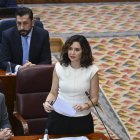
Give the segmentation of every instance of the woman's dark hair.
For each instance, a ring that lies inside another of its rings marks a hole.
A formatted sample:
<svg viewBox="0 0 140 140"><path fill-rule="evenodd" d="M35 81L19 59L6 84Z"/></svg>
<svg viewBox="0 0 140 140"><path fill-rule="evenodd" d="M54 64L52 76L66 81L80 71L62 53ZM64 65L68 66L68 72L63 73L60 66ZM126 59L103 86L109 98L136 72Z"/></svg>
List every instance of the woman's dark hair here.
<svg viewBox="0 0 140 140"><path fill-rule="evenodd" d="M87 40L84 36L80 35L75 35L73 36L72 36L69 38L68 39L63 46L62 49L60 60L60 63L63 65L68 66L71 62L69 58L68 57L68 50L71 45L75 42L79 42L80 45L82 49L81 62L80 61L81 67L87 67L93 64L93 60L94 60L92 55L91 48Z"/></svg>
<svg viewBox="0 0 140 140"><path fill-rule="evenodd" d="M16 13L16 17L19 16L29 15L29 17L32 21L33 19L33 13L31 9L26 7L19 7L18 9L17 7Z"/></svg>

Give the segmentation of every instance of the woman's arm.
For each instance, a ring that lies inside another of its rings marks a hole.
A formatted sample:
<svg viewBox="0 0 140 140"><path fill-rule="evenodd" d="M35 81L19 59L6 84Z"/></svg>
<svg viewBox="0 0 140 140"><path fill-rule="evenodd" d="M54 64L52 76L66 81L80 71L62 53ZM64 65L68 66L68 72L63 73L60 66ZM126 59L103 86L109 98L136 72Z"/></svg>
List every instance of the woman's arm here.
<svg viewBox="0 0 140 140"><path fill-rule="evenodd" d="M59 82L59 81L55 68L53 72L53 77L51 90L46 99L45 103L43 103L43 104L45 111L50 112L53 110L52 105L52 104L56 99L58 94Z"/></svg>
<svg viewBox="0 0 140 140"><path fill-rule="evenodd" d="M51 90L48 96L47 97L46 101L47 101L51 102L56 100L58 93L58 89L59 81L58 77L56 73L56 71L54 68L53 77Z"/></svg>
<svg viewBox="0 0 140 140"><path fill-rule="evenodd" d="M98 103L99 95L99 82L98 73L96 73L91 80L90 87L90 92L89 90L90 97L92 101L92 102L90 100L88 103L90 107L93 106L92 103L93 102L94 106L95 105Z"/></svg>

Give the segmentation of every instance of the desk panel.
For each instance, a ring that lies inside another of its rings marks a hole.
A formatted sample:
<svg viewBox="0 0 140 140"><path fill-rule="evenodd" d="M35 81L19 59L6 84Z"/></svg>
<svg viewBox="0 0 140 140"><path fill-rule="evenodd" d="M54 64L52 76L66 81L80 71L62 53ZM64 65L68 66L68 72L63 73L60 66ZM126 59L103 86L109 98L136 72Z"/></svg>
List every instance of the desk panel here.
<svg viewBox="0 0 140 140"><path fill-rule="evenodd" d="M44 135L36 135L34 136L16 136L10 139L13 140L39 140L40 137L42 140L43 136Z"/></svg>

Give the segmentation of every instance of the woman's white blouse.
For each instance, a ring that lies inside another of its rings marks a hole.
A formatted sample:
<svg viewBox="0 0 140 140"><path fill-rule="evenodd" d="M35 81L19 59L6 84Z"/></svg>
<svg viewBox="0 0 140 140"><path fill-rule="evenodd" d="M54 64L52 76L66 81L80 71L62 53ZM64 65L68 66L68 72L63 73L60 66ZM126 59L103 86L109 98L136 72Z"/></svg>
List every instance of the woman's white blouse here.
<svg viewBox="0 0 140 140"><path fill-rule="evenodd" d="M58 62L55 66L57 77L58 75L59 81L59 85L58 96L63 100L67 102L72 106L76 105L77 104L82 104L88 102L88 98L85 93L85 91L89 92L90 88L90 82L92 78L96 73L98 71L98 67L94 64L90 66L87 68L83 68L83 67L76 69L72 68L70 64L68 67L66 67L62 65ZM73 117L84 116L90 113L90 110L86 110L82 111L77 111L75 116Z"/></svg>

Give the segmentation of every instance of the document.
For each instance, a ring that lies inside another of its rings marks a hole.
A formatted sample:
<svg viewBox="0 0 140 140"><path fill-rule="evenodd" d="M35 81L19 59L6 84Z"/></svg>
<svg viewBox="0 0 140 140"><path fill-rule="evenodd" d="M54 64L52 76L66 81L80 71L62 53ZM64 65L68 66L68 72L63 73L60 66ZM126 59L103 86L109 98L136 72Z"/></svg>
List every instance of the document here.
<svg viewBox="0 0 140 140"><path fill-rule="evenodd" d="M76 114L76 110L69 104L63 100L58 97L57 98L54 104L53 105L55 111L61 114L63 114L67 116L74 116Z"/></svg>
<svg viewBox="0 0 140 140"><path fill-rule="evenodd" d="M84 136L79 136L81 137L65 137L61 138L51 139L52 140L90 140L88 138Z"/></svg>
<svg viewBox="0 0 140 140"><path fill-rule="evenodd" d="M81 136L79 137L66 137L60 138L48 139L51 140L90 140L85 136ZM42 140L44 139L40 139L38 140Z"/></svg>

